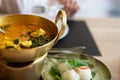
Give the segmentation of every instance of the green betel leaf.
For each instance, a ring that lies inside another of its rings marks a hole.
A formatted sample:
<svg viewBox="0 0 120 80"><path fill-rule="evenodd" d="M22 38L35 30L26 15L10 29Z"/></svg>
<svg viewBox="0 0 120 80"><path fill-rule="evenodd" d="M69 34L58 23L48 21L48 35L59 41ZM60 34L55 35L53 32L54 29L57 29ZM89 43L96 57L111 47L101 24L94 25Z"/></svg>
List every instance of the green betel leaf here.
<svg viewBox="0 0 120 80"><path fill-rule="evenodd" d="M51 67L50 72L51 75L54 76L55 79L58 80L62 80L61 75L58 71L56 67Z"/></svg>
<svg viewBox="0 0 120 80"><path fill-rule="evenodd" d="M16 39L12 42L15 44L19 44L19 39Z"/></svg>

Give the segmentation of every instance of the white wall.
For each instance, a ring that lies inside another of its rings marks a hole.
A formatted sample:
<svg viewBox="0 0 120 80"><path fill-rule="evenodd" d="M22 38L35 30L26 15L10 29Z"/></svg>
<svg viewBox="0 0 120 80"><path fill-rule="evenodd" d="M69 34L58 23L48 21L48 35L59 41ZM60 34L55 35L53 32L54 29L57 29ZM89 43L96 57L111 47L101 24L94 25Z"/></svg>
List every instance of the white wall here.
<svg viewBox="0 0 120 80"><path fill-rule="evenodd" d="M107 13L110 7L109 1L107 0L76 0L78 3L80 7L80 10L78 12L75 16L75 17L79 17L77 16L82 17L86 17L84 18L89 17L108 17L108 14Z"/></svg>

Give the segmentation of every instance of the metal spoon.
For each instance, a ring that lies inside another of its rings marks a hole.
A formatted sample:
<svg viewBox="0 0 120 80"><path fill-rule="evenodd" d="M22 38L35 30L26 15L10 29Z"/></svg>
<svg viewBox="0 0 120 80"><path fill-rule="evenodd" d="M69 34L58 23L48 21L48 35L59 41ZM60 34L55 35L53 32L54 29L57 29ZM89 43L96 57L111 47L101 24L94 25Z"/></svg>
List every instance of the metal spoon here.
<svg viewBox="0 0 120 80"><path fill-rule="evenodd" d="M0 28L0 32L4 34L5 33L3 29Z"/></svg>
<svg viewBox="0 0 120 80"><path fill-rule="evenodd" d="M52 48L49 52L49 54L54 54L63 53L67 54L75 52L79 53L80 52L81 53L85 51L86 47L82 46L76 46L78 47L65 48Z"/></svg>

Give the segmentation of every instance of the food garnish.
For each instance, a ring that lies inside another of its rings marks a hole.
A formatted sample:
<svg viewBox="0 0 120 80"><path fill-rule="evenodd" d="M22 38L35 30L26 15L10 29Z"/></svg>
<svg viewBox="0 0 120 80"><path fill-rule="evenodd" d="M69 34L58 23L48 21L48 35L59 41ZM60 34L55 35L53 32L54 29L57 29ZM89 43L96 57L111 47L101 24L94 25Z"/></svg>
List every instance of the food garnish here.
<svg viewBox="0 0 120 80"><path fill-rule="evenodd" d="M92 64L89 60L85 59L72 58L70 59L60 59L58 63L51 67L50 71L48 72L52 75L50 76L53 76L55 80L93 80L96 74L96 70L94 70L94 68Z"/></svg>

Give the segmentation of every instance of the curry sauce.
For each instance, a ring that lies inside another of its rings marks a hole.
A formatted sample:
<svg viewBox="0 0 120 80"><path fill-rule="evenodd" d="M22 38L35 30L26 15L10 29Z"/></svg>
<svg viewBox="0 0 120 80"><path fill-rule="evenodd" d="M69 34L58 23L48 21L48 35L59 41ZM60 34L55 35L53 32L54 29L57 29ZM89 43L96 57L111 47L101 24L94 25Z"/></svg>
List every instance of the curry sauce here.
<svg viewBox="0 0 120 80"><path fill-rule="evenodd" d="M5 34L1 33L0 34L0 42L6 39L8 39L12 41L13 40L18 39L22 41L25 41L29 39L29 37L28 33L37 29L39 29L39 27L35 25L29 24L24 25L26 24L12 24L10 25L4 25L0 26L2 30L3 29L5 32Z"/></svg>
<svg viewBox="0 0 120 80"><path fill-rule="evenodd" d="M53 37L52 36L48 36L45 31L46 30L44 30L38 26L37 25L29 24L11 24L9 25L4 25L0 26L0 28L6 33L0 33L0 49L12 49L21 50L23 48L31 48L39 46L44 44L52 40Z"/></svg>

